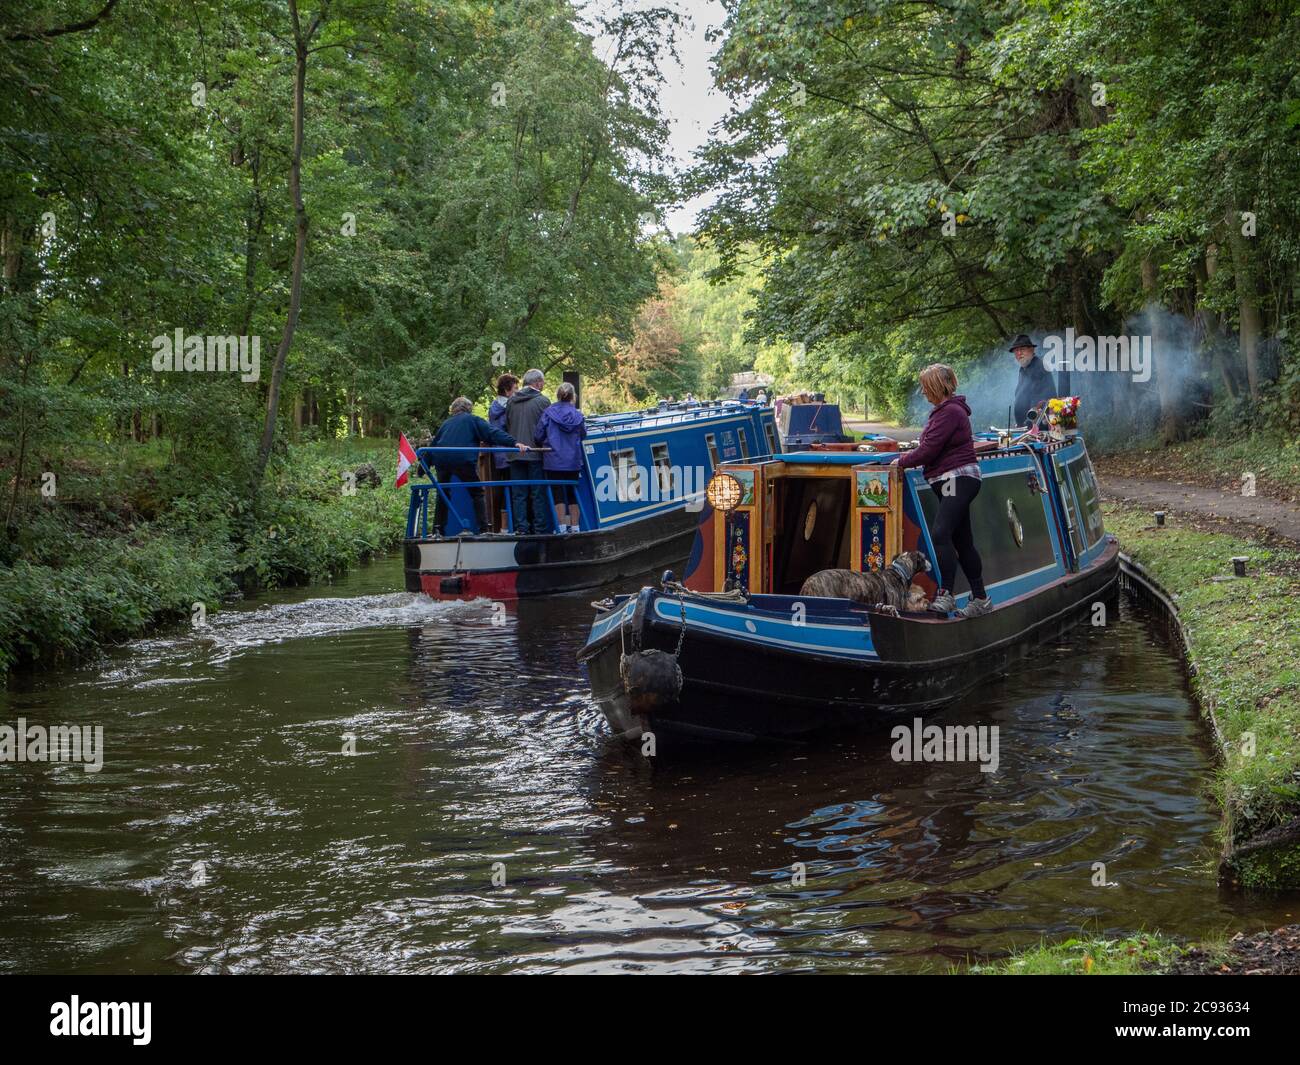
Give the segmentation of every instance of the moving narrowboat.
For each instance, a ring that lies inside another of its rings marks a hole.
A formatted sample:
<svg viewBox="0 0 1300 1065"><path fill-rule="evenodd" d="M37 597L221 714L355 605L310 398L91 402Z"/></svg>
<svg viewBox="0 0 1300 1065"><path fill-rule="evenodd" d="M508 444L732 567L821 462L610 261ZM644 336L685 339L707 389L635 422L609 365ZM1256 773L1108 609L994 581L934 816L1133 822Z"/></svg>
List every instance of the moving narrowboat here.
<svg viewBox="0 0 1300 1065"><path fill-rule="evenodd" d="M805 579L822 569L881 571L903 552L918 552L938 571L929 531L938 503L918 470L898 471L889 453L796 452L757 462L727 461L714 476L682 582L667 572L658 586L602 601L579 659L587 664L593 694L616 732L630 739L739 740L795 739L828 729L874 722L889 715L917 713L947 703L1071 626L1117 588L1118 544L1104 530L1097 481L1082 437L1011 444L981 433L981 489L972 506L972 524L994 610L969 620L927 612L912 599L904 609L800 594ZM937 590L931 573L919 572L910 579L930 600ZM963 575L953 590L959 606L970 598Z"/></svg>
<svg viewBox="0 0 1300 1065"><path fill-rule="evenodd" d="M504 600L585 589L682 562L690 549L709 478L723 462L760 462L782 452L771 409L751 402L667 403L649 410L588 417L582 468L575 488L581 520L577 532L515 535L510 485L540 484L546 491L548 516L553 514L553 481L515 481L493 467L492 454L512 448L480 448L479 481L439 483L433 473L441 448L417 448L418 477L412 477L404 547L405 589L451 599L485 597ZM484 488L492 532L478 532L469 488ZM447 504L448 516L442 536L430 527L431 509L440 494Z"/></svg>

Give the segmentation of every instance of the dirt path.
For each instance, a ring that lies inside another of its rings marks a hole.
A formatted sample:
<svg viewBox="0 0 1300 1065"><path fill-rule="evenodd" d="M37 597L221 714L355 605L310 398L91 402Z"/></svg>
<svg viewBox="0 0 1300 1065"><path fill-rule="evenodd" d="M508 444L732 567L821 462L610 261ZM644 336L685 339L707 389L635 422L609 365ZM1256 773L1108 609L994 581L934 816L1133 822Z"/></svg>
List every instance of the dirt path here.
<svg viewBox="0 0 1300 1065"><path fill-rule="evenodd" d="M1248 497L1211 488L1156 480L1117 476L1101 471L1098 476L1104 497L1170 511L1214 518L1264 529L1300 543L1300 506L1258 496Z"/></svg>

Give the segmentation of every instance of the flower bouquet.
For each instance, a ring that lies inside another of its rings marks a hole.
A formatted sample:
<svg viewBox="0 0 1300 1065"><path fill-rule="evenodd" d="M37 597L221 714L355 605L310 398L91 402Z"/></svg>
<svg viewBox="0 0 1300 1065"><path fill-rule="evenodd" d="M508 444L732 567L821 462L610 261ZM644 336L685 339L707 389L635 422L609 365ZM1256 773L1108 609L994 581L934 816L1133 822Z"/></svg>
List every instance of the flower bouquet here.
<svg viewBox="0 0 1300 1065"><path fill-rule="evenodd" d="M1072 431L1077 429L1077 416L1080 400L1077 396L1051 398L1048 402L1047 407L1048 424L1052 430L1065 431Z"/></svg>

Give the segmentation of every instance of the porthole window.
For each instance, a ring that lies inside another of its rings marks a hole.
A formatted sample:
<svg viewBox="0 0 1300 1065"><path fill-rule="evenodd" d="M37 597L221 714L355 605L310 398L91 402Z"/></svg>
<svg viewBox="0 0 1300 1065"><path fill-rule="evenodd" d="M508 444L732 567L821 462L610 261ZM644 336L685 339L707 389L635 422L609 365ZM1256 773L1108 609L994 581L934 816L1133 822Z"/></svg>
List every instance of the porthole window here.
<svg viewBox="0 0 1300 1065"><path fill-rule="evenodd" d="M803 525L803 536L805 541L810 540L814 532L817 516L817 504L815 500L810 503L806 513Z"/></svg>
<svg viewBox="0 0 1300 1065"><path fill-rule="evenodd" d="M1024 531L1022 523L1014 503L1011 499L1007 499L1007 515L1009 527L1017 546L1023 547L1024 539Z"/></svg>

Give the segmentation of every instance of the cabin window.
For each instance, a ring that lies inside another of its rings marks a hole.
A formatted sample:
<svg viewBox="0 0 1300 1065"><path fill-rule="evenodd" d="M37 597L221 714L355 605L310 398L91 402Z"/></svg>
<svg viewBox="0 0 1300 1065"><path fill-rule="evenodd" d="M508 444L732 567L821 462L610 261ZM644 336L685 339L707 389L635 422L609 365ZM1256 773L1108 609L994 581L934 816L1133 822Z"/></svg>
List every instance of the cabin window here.
<svg viewBox="0 0 1300 1065"><path fill-rule="evenodd" d="M638 501L644 498L644 487L640 468L636 465L635 453L633 449L610 451L610 459L615 478L616 499L621 502Z"/></svg>
<svg viewBox="0 0 1300 1065"><path fill-rule="evenodd" d="M651 446L652 462L655 469L659 494L661 499L671 498L673 494L673 476L667 443L656 443Z"/></svg>
<svg viewBox="0 0 1300 1065"><path fill-rule="evenodd" d="M1052 537L1042 497L1031 489L1029 479L1034 472L1032 460L1024 459L1019 468L1003 471L983 470L982 489L970 506L970 518L976 547L982 558L984 583L990 587L1055 565ZM917 484L917 494L926 525L932 529L937 517L939 493L923 484ZM957 596L970 590L964 573L959 570L951 590Z"/></svg>
<svg viewBox="0 0 1300 1065"><path fill-rule="evenodd" d="M744 459L750 458L750 452L746 433L743 427L738 427L737 432L741 454Z"/></svg>
<svg viewBox="0 0 1300 1065"><path fill-rule="evenodd" d="M765 422L764 426L767 438L769 449L769 455L776 456L780 451L775 426L773 422Z"/></svg>
<svg viewBox="0 0 1300 1065"><path fill-rule="evenodd" d="M1065 475L1061 480L1067 480L1073 490L1074 502L1073 515L1076 528L1071 530L1079 534L1075 544L1077 553L1097 545L1104 535L1104 526L1100 508L1100 494L1089 458L1086 451L1064 464ZM1063 493L1063 497L1069 507L1068 493ZM1062 466L1058 461L1058 476Z"/></svg>
<svg viewBox="0 0 1300 1065"><path fill-rule="evenodd" d="M716 434L708 433L704 436L709 455L712 469L716 469L720 461L716 438Z"/></svg>

